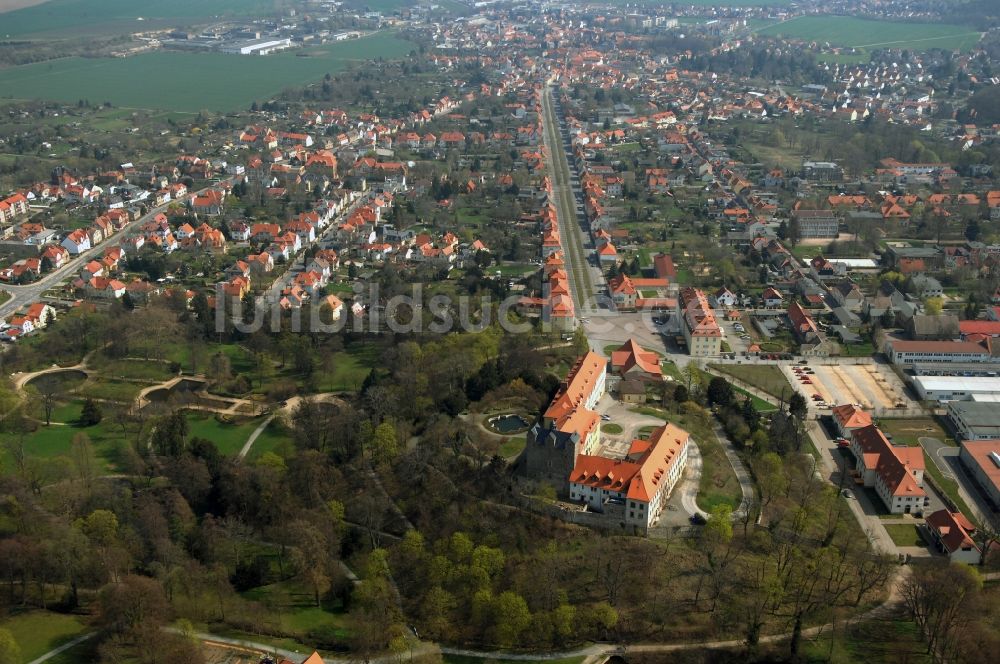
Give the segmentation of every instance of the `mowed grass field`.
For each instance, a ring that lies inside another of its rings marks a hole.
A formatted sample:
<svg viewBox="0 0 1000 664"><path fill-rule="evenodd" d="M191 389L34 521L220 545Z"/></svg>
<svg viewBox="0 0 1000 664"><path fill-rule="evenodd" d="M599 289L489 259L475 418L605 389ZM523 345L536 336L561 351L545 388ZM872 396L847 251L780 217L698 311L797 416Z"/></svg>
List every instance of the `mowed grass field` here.
<svg viewBox="0 0 1000 664"><path fill-rule="evenodd" d="M83 98L95 103L111 102L114 106L193 112L204 110L223 112L248 108L255 101L265 101L285 88L319 81L325 74L338 71L352 61L376 58L394 59L407 55L416 45L389 33L382 33L358 39L309 48L307 55L297 55L295 51L271 56L244 56L215 53L187 53L159 51L128 58L70 58L21 66L0 70L0 88L5 91L3 96L14 99L43 99L72 103Z"/></svg>
<svg viewBox="0 0 1000 664"><path fill-rule="evenodd" d="M980 40L980 34L966 26L943 24L880 21L841 16L802 16L756 30L758 34L802 39L855 48L886 48L917 49L936 48L968 50Z"/></svg>
<svg viewBox="0 0 1000 664"><path fill-rule="evenodd" d="M49 0L45 2L3 13L0 23L0 37L16 38L45 36L45 33L71 31L84 33L89 30L102 33L127 27L127 31L147 30L147 23L159 24L161 18L181 25L187 21L204 21L216 17L267 13L274 10L274 3L270 0L144 0L140 3L133 0ZM18 1L16 5L26 4Z"/></svg>

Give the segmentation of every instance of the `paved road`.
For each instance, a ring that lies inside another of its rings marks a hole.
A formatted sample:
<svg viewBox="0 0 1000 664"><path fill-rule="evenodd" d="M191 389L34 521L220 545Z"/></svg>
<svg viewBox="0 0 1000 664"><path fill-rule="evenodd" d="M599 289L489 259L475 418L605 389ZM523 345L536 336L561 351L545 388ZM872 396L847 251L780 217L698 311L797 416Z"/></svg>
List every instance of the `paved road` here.
<svg viewBox="0 0 1000 664"><path fill-rule="evenodd" d="M717 418L713 418L713 427L716 437L721 445L738 481L739 481L742 495L740 504L732 514L733 520L742 518L750 508L755 496L754 486L749 473L736 451L735 446L725 433Z"/></svg>
<svg viewBox="0 0 1000 664"><path fill-rule="evenodd" d="M589 262L590 254L584 249L584 244L589 241L581 227L581 221L576 208L578 201L572 189L573 174L567 158L568 144L557 116L550 86L546 85L542 95L544 142L548 148L546 157L547 169L551 177L553 197L559 223L559 229L567 272L571 283L571 289L578 318L590 310L595 291L594 278Z"/></svg>
<svg viewBox="0 0 1000 664"><path fill-rule="evenodd" d="M91 259L101 255L107 248L115 246L116 242L125 237L129 231L150 220L157 214L166 210L173 202L152 208L149 213L130 223L101 243L68 262L63 266L46 274L36 282L26 285L2 285L3 289L11 293L11 298L0 306L0 319L6 319L21 307L28 305L41 299L42 293L76 274ZM192 195L196 195L230 181L226 179L204 188Z"/></svg>

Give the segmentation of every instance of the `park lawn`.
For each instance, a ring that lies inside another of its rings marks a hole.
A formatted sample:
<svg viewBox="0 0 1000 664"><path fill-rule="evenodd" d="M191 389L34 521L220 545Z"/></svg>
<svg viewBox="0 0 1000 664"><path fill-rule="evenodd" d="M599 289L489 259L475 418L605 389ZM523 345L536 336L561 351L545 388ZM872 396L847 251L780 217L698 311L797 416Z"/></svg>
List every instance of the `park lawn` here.
<svg viewBox="0 0 1000 664"><path fill-rule="evenodd" d="M789 398L794 391L785 376L776 365L747 365L711 364L711 368L719 372L738 379L777 398Z"/></svg>
<svg viewBox="0 0 1000 664"><path fill-rule="evenodd" d="M969 50L979 41L980 33L964 26L935 23L921 23L871 20L851 17L826 15L822 16L801 16L756 30L757 34L824 42L842 46L871 48L888 47L903 49L921 49L932 48Z"/></svg>
<svg viewBox="0 0 1000 664"><path fill-rule="evenodd" d="M611 435L623 433L623 429L620 425L610 422L606 422L601 425L601 429L602 433L613 434Z"/></svg>
<svg viewBox="0 0 1000 664"><path fill-rule="evenodd" d="M88 627L80 616L44 611L31 611L12 616L0 622L0 628L9 630L20 647L22 661L27 662L31 661L88 631Z"/></svg>
<svg viewBox="0 0 1000 664"><path fill-rule="evenodd" d="M113 379L91 378L78 391L80 395L98 400L128 403L134 402L143 388L142 384Z"/></svg>
<svg viewBox="0 0 1000 664"><path fill-rule="evenodd" d="M85 434L90 438L96 461L95 473L99 475L114 472L117 468L122 446L125 442L121 429L115 423L105 420L98 424L88 427L79 427L71 424L63 425L53 424L47 427L40 423L37 430L27 435L24 442L25 456L29 459L55 460L61 458L70 465L73 436L79 433ZM83 402L76 401L56 409L62 417L78 418ZM0 463L5 473L14 472L15 464L8 450L4 447L0 452Z"/></svg>
<svg viewBox="0 0 1000 664"><path fill-rule="evenodd" d="M324 391L335 392L354 392L360 389L372 368L379 365L381 350L376 344L353 344L345 352L337 353L333 361L333 371L329 376L325 375L317 382Z"/></svg>
<svg viewBox="0 0 1000 664"><path fill-rule="evenodd" d="M185 412L189 428L188 440L198 437L212 441L221 454L228 456L236 456L250 435L260 423L259 418L244 420L237 419L234 423L221 422L214 414L201 411L190 411Z"/></svg>
<svg viewBox="0 0 1000 664"><path fill-rule="evenodd" d="M338 602L323 601L322 606L316 607L311 589L295 582L285 581L258 587L242 593L243 597L249 600L260 602L269 609L272 616L276 616L279 630L291 638L300 639L306 638L311 630L329 630L339 639L346 639L349 634L347 627L346 614L342 605Z"/></svg>
<svg viewBox="0 0 1000 664"><path fill-rule="evenodd" d="M225 344L211 343L201 355L197 371L204 371L211 357L220 351L229 359L233 373L251 375L254 370L254 362L250 352L241 346L231 343ZM194 371L191 362L190 344L179 342L164 345L164 358L181 365L182 369L186 371Z"/></svg>
<svg viewBox="0 0 1000 664"><path fill-rule="evenodd" d="M281 456L285 456L284 452L286 447L291 451L292 439L291 434L273 420L258 437L251 448L247 455L248 460L253 461L259 458L267 452L272 452Z"/></svg>
<svg viewBox="0 0 1000 664"><path fill-rule="evenodd" d="M905 546L909 547L926 545L917 526L913 524L885 524L884 526L890 537L897 546Z"/></svg>
<svg viewBox="0 0 1000 664"><path fill-rule="evenodd" d="M921 418L895 419L880 418L878 424L883 433L890 437L893 443L909 446L919 446L919 437L932 437L952 446L956 445L953 438L948 434L944 430L933 418Z"/></svg>
<svg viewBox="0 0 1000 664"><path fill-rule="evenodd" d="M121 378L141 380L147 380L151 382L158 382L168 380L174 376L170 371L169 363L154 360L132 359L124 359L120 360L107 360L95 362L94 367L98 369L102 376L110 378Z"/></svg>
<svg viewBox="0 0 1000 664"><path fill-rule="evenodd" d="M509 458L517 456L522 452L526 445L526 437L523 435L508 438L498 447L497 454L505 458Z"/></svg>
<svg viewBox="0 0 1000 664"><path fill-rule="evenodd" d="M820 635L804 640L802 661L807 664L816 664L830 662L864 662L868 664L897 664L902 661L911 664L930 664L934 661L926 652L927 646L916 623L903 617L869 619L837 630L826 630ZM785 647L773 646L779 653L786 654L787 644L781 644Z"/></svg>
<svg viewBox="0 0 1000 664"><path fill-rule="evenodd" d="M0 86L16 91L18 99L43 99L71 103L83 98L109 102L117 107L158 109L193 112L204 110L226 112L248 108L253 102L269 99L284 89L319 81L328 73L337 72L355 60L377 57L389 59L404 57L415 45L388 32L361 38L314 47L305 52L297 51L262 57L243 56L217 53L188 53L169 51L155 51L127 58L89 58L73 57L0 69ZM211 86L190 86L185 76L177 76L177 71L194 72L216 82Z"/></svg>

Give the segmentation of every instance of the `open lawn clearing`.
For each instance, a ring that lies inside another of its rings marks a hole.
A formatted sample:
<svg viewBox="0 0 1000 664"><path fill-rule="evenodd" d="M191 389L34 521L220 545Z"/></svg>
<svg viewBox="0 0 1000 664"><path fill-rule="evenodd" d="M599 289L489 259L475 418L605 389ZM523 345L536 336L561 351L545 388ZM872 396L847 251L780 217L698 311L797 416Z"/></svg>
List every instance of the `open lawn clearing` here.
<svg viewBox="0 0 1000 664"><path fill-rule="evenodd" d="M21 650L22 661L28 662L66 643L88 631L87 627L80 616L44 611L31 611L11 616L0 623L0 628L10 630Z"/></svg>
<svg viewBox="0 0 1000 664"><path fill-rule="evenodd" d="M333 373L329 376L324 376L318 381L323 390L332 392L351 391L358 391L372 368L378 366L383 351L375 344L357 344L349 347L347 351L335 355L333 359Z"/></svg>
<svg viewBox="0 0 1000 664"><path fill-rule="evenodd" d="M926 652L927 646L914 622L898 617L877 617L846 626L839 626L834 630L825 630L821 635L804 640L802 661L809 664L824 662L864 662L868 664L897 664L902 661L911 664L930 664L933 660ZM782 655L786 654L780 647L788 648L786 644L775 646Z"/></svg>
<svg viewBox="0 0 1000 664"><path fill-rule="evenodd" d="M756 30L759 35L778 36L823 42L841 46L870 48L887 47L904 49L911 48L971 49L979 40L981 34L964 26L935 23L923 23L870 20L844 16L801 16Z"/></svg>
<svg viewBox="0 0 1000 664"><path fill-rule="evenodd" d="M884 524L884 527L893 541L898 546L910 547L921 546L926 546L917 526L913 524Z"/></svg>
<svg viewBox="0 0 1000 664"><path fill-rule="evenodd" d="M123 379L147 380L153 383L168 380L176 375L170 371L169 363L155 360L129 359L111 360L93 361L88 364L88 368L92 366L98 370L100 375L107 378Z"/></svg>
<svg viewBox="0 0 1000 664"><path fill-rule="evenodd" d="M216 415L200 411L187 411L186 416L189 428L189 439L199 437L212 441L221 454L232 457L238 453L250 435L260 423L259 418L247 420L238 419L231 423L221 421Z"/></svg>
<svg viewBox="0 0 1000 664"><path fill-rule="evenodd" d="M924 437L936 438L950 445L956 445L954 441L934 419L927 417L923 418L893 419L881 418L878 423L879 427L894 443L913 447L919 445L919 438Z"/></svg>
<svg viewBox="0 0 1000 664"><path fill-rule="evenodd" d="M267 0L213 0L209 2L198 0L145 0L140 3L129 0L49 0L43 3L32 0L1 0L0 10L4 10L4 5L17 7L3 15L3 26L0 30L4 36L24 37L57 30L87 28L100 29L108 23L127 22L130 26L129 32L148 28L142 24L152 19L168 19L179 25L189 21L208 20L220 15L236 15L245 16L250 13L265 13L273 9L273 4Z"/></svg>
<svg viewBox="0 0 1000 664"><path fill-rule="evenodd" d="M619 425L611 422L606 422L601 425L601 432L614 435L623 433L623 428Z"/></svg>
<svg viewBox="0 0 1000 664"><path fill-rule="evenodd" d="M292 441L291 434L276 422L272 421L257 438L247 455L247 459L253 462L269 451L283 457L285 451L292 451Z"/></svg>
<svg viewBox="0 0 1000 664"><path fill-rule="evenodd" d="M108 419L89 427L80 427L72 424L79 416L82 406L82 401L76 401L56 409L53 414L53 424L46 426L39 424L36 430L26 435L24 439L24 454L26 459L64 460L68 467L71 463L73 438L77 434L85 434L91 440L96 462L95 473L100 474L115 472L119 461L125 440L120 427ZM17 467L8 449L0 447L0 462L4 473L15 472ZM68 420L68 424L56 424L64 419ZM108 415L105 407L105 419Z"/></svg>
<svg viewBox="0 0 1000 664"><path fill-rule="evenodd" d="M269 609L269 613L278 624L278 629L290 637L298 639L305 639L311 631L321 631L327 636L343 639L347 638L346 616L339 602L322 602L322 606L316 606L313 595L308 589L294 582L278 582L247 591L242 595L247 599L260 602Z"/></svg>
<svg viewBox="0 0 1000 664"><path fill-rule="evenodd" d="M227 111L246 109L254 102L271 98L285 88L318 81L327 73L336 72L351 61L374 57L395 58L405 56L415 45L390 34L384 33L358 39L315 47L306 52L288 53L257 57L212 53L151 52L128 58L69 58L14 67L0 70L0 85L20 99L48 99L71 103L84 98L97 102L110 102L118 107L162 109L195 112L200 110ZM190 86L183 72L214 80L212 86Z"/></svg>
<svg viewBox="0 0 1000 664"><path fill-rule="evenodd" d="M134 402L142 388L141 384L132 382L110 379L97 378L88 380L79 390L79 394L93 399L126 403Z"/></svg>
<svg viewBox="0 0 1000 664"><path fill-rule="evenodd" d="M709 366L719 372L737 378L745 383L777 398L789 398L792 392L790 384L778 366L774 365L748 365L714 364Z"/></svg>
<svg viewBox="0 0 1000 664"><path fill-rule="evenodd" d="M497 452L501 457L510 458L519 455L523 450L526 445L526 438L524 435L511 437L504 441L498 448Z"/></svg>

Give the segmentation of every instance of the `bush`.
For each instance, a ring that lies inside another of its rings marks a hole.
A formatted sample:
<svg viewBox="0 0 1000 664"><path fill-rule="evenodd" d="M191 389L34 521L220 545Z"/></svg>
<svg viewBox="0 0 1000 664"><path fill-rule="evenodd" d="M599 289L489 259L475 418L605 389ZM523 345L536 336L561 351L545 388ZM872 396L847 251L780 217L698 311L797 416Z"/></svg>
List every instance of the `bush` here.
<svg viewBox="0 0 1000 664"><path fill-rule="evenodd" d="M86 427L93 426L101 422L103 415L101 408L93 399L87 398L83 405L79 421L81 426Z"/></svg>

